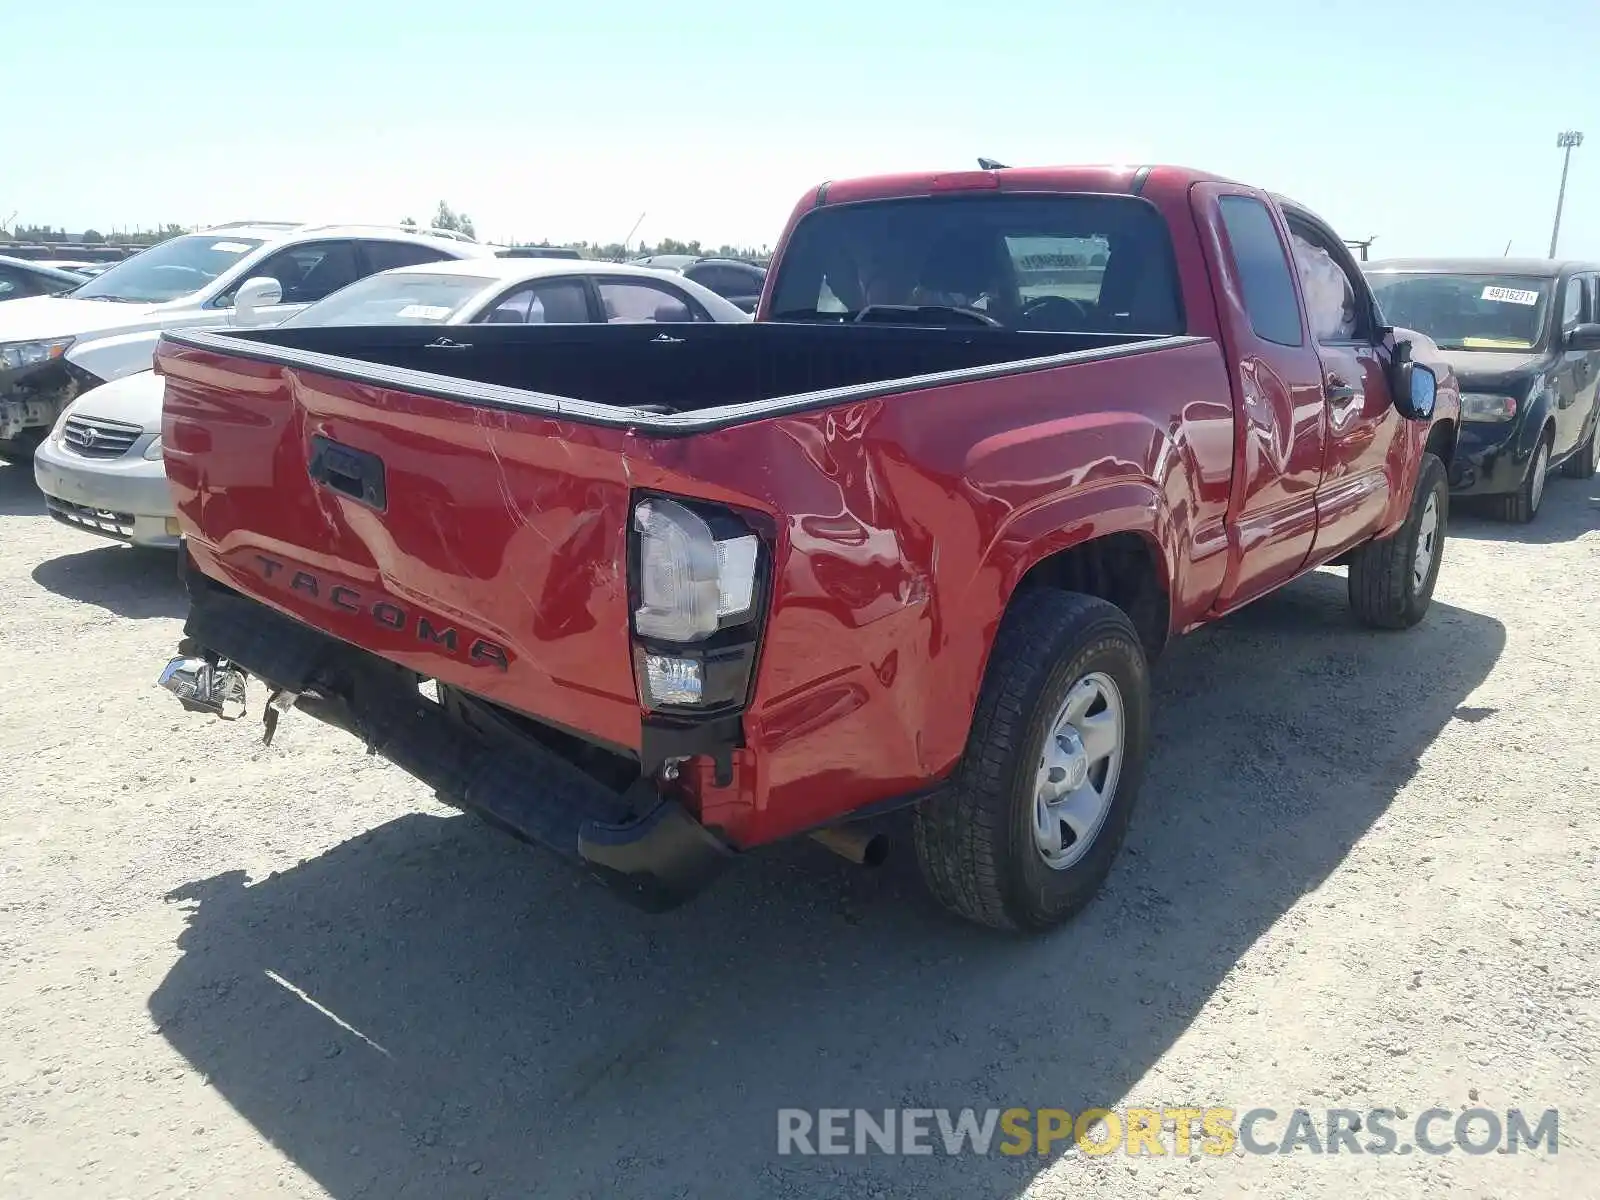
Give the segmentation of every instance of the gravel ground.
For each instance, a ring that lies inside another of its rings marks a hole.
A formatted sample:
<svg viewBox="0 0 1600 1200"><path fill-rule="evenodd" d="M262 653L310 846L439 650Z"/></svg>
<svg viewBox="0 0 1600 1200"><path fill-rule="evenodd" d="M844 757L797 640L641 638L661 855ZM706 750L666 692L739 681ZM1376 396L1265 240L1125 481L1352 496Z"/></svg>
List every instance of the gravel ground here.
<svg viewBox="0 0 1600 1200"><path fill-rule="evenodd" d="M1104 895L1073 926L1042 941L997 937L947 919L920 894L909 853L870 873L804 843L748 862L690 907L661 918L636 914L552 862L434 804L414 781L307 718L290 716L265 750L256 725L187 717L152 682L178 635L183 605L168 559L101 543L48 522L27 472L0 466L0 741L11 780L0 799L0 1193L10 1196L655 1197L1373 1196L1566 1197L1597 1194L1600 735L1595 672L1600 486L1553 479L1542 518L1528 529L1457 519L1433 611L1419 630L1384 637L1352 625L1340 573L1321 572L1174 648L1157 669L1156 749L1130 844ZM1139 1105L1273 1107L1560 1109L1559 1153L1389 1156L779 1158L778 1107Z"/></svg>

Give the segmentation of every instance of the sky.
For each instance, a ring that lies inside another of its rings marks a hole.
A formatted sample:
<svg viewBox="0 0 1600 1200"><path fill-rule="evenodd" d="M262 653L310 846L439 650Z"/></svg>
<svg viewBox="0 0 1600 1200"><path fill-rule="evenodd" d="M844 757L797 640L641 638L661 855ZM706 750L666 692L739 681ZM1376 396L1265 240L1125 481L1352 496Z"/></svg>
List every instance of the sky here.
<svg viewBox="0 0 1600 1200"><path fill-rule="evenodd" d="M823 180L906 169L970 169L981 154L1012 164L1165 162L1194 166L1294 196L1349 238L1375 237L1373 256L1547 253L1561 170L1558 131L1586 130L1591 141L1572 154L1560 254L1600 260L1600 4L1553 0L1313 4L1128 0L1089 5L1066 0L814 0L810 3L482 0L425 5L399 0L245 0L206 4L169 0L12 0L5 13L0 115L10 135L0 162L0 221L107 230L249 219L425 221L441 199L472 216L482 239L620 241L644 214L635 239L771 245L803 190Z"/></svg>

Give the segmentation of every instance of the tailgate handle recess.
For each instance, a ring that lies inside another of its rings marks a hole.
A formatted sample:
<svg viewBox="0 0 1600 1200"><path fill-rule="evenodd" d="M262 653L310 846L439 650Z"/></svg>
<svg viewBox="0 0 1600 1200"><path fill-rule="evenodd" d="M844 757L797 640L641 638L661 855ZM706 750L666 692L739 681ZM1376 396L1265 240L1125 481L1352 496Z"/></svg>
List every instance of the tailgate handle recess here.
<svg viewBox="0 0 1600 1200"><path fill-rule="evenodd" d="M308 465L309 476L317 483L379 511L386 509L385 469L382 459L376 455L349 447L319 435L313 435Z"/></svg>

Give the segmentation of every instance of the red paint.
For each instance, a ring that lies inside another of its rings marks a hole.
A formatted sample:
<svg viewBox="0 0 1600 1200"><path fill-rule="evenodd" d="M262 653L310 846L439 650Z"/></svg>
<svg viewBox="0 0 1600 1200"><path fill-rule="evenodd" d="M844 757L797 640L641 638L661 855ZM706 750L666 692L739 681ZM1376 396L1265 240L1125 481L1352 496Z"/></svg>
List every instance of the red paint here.
<svg viewBox="0 0 1600 1200"><path fill-rule="evenodd" d="M1044 556L1108 533L1137 533L1155 549L1169 591L1172 631L1183 631L1276 585L1402 514L1426 428L1393 417L1376 360L1270 346L1251 335L1214 201L1220 190L1253 191L1173 168L1154 169L1142 189L1171 225L1190 331L1208 342L883 398L671 441L507 411L500 412L164 344L166 465L199 569L297 617L427 674L618 746L640 744L623 563L630 489L652 489L735 505L770 517L775 586L733 786L714 788L708 763L693 763L682 785L707 822L749 847L928 785L958 761L997 622L1017 581ZM316 433L384 459L390 510L381 515L309 483L304 460ZM1128 191L1132 171L1077 168L983 173L1006 189ZM804 198L790 224L819 203L936 191L939 175L835 183ZM1334 436L1322 392L1324 371L1362 369L1367 399ZM460 631L454 654L407 629L373 631L373 601ZM354 610L289 586L296 570L337 582L360 596ZM479 637L505 650L503 667L476 662L463 648ZM262 554L290 565L271 580L258 569Z"/></svg>

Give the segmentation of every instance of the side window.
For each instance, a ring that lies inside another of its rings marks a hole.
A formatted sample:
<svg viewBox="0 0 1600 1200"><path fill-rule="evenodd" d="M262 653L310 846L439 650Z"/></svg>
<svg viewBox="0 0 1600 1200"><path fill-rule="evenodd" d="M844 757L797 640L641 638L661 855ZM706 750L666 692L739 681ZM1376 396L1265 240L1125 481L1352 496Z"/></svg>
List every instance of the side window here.
<svg viewBox="0 0 1600 1200"><path fill-rule="evenodd" d="M367 240L360 243L366 273L374 273L396 268L445 260L450 256L435 248L410 242Z"/></svg>
<svg viewBox="0 0 1600 1200"><path fill-rule="evenodd" d="M1363 294L1359 276L1353 276L1332 248L1328 239L1315 229L1298 222L1291 216L1289 220L1295 260L1299 273L1309 321L1314 339L1319 342L1330 343L1370 338L1367 321L1363 318L1360 298Z"/></svg>
<svg viewBox="0 0 1600 1200"><path fill-rule="evenodd" d="M580 279L552 279L518 287L492 304L475 321L482 323L505 323L564 324L589 323L590 317L587 290Z"/></svg>
<svg viewBox="0 0 1600 1200"><path fill-rule="evenodd" d="M596 281L608 323L678 323L709 320L708 314L684 293L667 285L639 280L610 280L601 278Z"/></svg>
<svg viewBox="0 0 1600 1200"><path fill-rule="evenodd" d="M1258 200L1245 196L1222 196L1220 200L1220 210L1242 286L1253 331L1264 340L1284 346L1301 346L1304 342L1289 260L1268 209Z"/></svg>
<svg viewBox="0 0 1600 1200"><path fill-rule="evenodd" d="M1566 283L1560 328L1564 331L1585 320L1585 290L1582 277L1573 275Z"/></svg>
<svg viewBox="0 0 1600 1200"><path fill-rule="evenodd" d="M282 288L282 304L298 304L316 301L355 281L360 275L354 242L348 241L327 241L295 245L272 255L254 269L246 273L246 278L269 277L276 279Z"/></svg>

